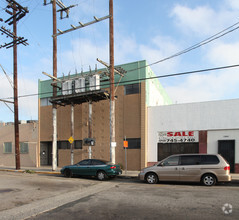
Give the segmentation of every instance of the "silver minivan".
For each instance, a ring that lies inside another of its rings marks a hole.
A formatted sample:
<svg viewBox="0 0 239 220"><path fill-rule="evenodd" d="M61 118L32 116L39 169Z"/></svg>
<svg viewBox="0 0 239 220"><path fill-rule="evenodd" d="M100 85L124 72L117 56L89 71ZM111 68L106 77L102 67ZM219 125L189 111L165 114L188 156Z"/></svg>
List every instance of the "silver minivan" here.
<svg viewBox="0 0 239 220"><path fill-rule="evenodd" d="M150 184L154 184L160 181L171 181L194 182L200 182L206 186L212 186L219 182L227 182L231 181L230 166L226 160L222 156L218 154L181 154L179 155L174 155L170 156L163 160L157 163L153 166L142 169L139 175L139 180L144 180Z"/></svg>

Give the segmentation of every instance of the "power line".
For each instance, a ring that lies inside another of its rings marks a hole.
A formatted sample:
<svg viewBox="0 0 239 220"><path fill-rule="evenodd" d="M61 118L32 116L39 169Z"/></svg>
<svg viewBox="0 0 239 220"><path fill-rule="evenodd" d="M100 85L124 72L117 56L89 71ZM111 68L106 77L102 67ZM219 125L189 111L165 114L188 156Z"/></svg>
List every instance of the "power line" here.
<svg viewBox="0 0 239 220"><path fill-rule="evenodd" d="M164 75L151 77L139 78L141 79L128 80L120 83L121 85L126 83L135 82L140 82L148 80L163 78L179 76L188 75L198 73L213 71L225 69L227 69L239 67L239 64L235 64L235 65L224 66L211 68L206 69L196 70L184 72L175 73L171 74ZM20 98L22 98L34 96L45 95L52 94L52 92L41 92L43 93L31 94L30 94L18 96ZM109 83L105 84L101 84L101 86L110 86L111 84L112 83ZM9 97L7 98L0 98L3 99L13 99L13 97ZM117 84L117 82L113 83L116 84Z"/></svg>
<svg viewBox="0 0 239 220"><path fill-rule="evenodd" d="M215 34L208 38L181 51L175 54L160 60L150 64L140 67L126 71L129 72L136 71L136 70L151 66L165 61L181 55L191 51L209 43L226 35L238 29L239 29L239 26L238 26L234 28L233 27L239 24L239 22L236 23L221 31L216 34ZM234 29L231 29L232 28ZM229 30L230 29L232 30ZM228 32L225 32L226 31Z"/></svg>

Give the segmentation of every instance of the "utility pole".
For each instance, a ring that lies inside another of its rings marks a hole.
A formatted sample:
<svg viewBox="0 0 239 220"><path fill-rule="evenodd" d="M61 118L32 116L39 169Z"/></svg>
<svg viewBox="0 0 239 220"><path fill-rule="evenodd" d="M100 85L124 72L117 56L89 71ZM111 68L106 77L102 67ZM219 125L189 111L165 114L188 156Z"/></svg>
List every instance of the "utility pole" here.
<svg viewBox="0 0 239 220"><path fill-rule="evenodd" d="M73 139L74 140L74 103L71 103L71 136ZM71 165L75 164L74 163L74 142L73 140L71 143Z"/></svg>
<svg viewBox="0 0 239 220"><path fill-rule="evenodd" d="M110 161L113 163L115 163L115 149L116 145L115 138L115 99L114 80L114 34L113 15L113 0L109 0L109 16L110 14L109 22L109 26L110 32L109 30L110 46Z"/></svg>
<svg viewBox="0 0 239 220"><path fill-rule="evenodd" d="M55 83L57 79L57 33L57 21L56 16L57 12L61 12L61 19L63 19L62 15L64 11L67 15L66 16L68 19L69 15L69 9L75 6L72 6L74 5L67 7L59 0L52 0L48 3L47 4L47 0L44 0L44 5L51 4L52 4L53 22L53 36L52 34L53 40L53 97L57 97L57 84L55 84ZM52 149L52 169L54 172L57 168L57 104L53 103L52 107L53 127ZM57 11L56 10L56 5L58 5L61 9Z"/></svg>
<svg viewBox="0 0 239 220"><path fill-rule="evenodd" d="M8 25L13 25L13 32L10 31L3 27L1 27L0 31L4 34L5 34L13 39L13 41L7 44L1 45L0 48L4 47L8 48L13 47L13 60L14 80L14 119L15 141L15 154L16 166L16 170L20 170L20 156L19 135L19 128L18 107L18 83L17 62L17 45L19 44L28 45L27 40L23 40L25 39L17 36L17 21L24 17L29 11L28 10L28 9L23 7L15 1L13 0L5 0L9 3L7 7L6 12L12 16L4 22L10 24ZM11 8L12 12L7 9Z"/></svg>
<svg viewBox="0 0 239 220"><path fill-rule="evenodd" d="M19 127L18 108L18 86L17 61L17 46L16 41L17 31L16 16L16 12L15 8L16 6L17 5L13 4L13 32L15 35L13 39L14 41L13 46L13 50L14 68L14 115L15 133L15 146L16 164L16 170L19 170L20 168L20 155L19 136Z"/></svg>
<svg viewBox="0 0 239 220"><path fill-rule="evenodd" d="M88 136L91 140L92 136L92 101L89 101L88 106L89 104L89 109L88 124ZM93 158L92 157L92 148L90 143L89 148L89 159Z"/></svg>
<svg viewBox="0 0 239 220"><path fill-rule="evenodd" d="M109 15L99 18L95 17L94 15L94 20L86 23L78 22L79 24L78 26L72 25L71 24L71 28L63 31L57 28L58 32L58 33L53 34L53 36L57 36L73 31L77 30L104 20L109 18L110 20L110 66L107 67L110 69L110 75L111 75L110 79L111 85L110 89L111 93L110 106L110 160L115 163L115 148L116 144L115 139L115 107L114 96L115 98L114 91L114 72L116 71L114 68L114 44L113 23L113 0L109 0ZM88 135L91 140L92 137L92 101L89 101L89 108ZM91 159L92 155L91 145L89 147L89 159L90 157Z"/></svg>
<svg viewBox="0 0 239 220"><path fill-rule="evenodd" d="M53 103L52 113L53 117L53 137L52 154L52 169L54 172L57 168L57 105ZM56 79L57 77L57 36L54 35L57 33L56 8L56 0L54 0L52 1L53 19L53 75ZM54 98L57 94L57 87L55 86L53 86L53 96ZM54 78L53 83L55 80Z"/></svg>

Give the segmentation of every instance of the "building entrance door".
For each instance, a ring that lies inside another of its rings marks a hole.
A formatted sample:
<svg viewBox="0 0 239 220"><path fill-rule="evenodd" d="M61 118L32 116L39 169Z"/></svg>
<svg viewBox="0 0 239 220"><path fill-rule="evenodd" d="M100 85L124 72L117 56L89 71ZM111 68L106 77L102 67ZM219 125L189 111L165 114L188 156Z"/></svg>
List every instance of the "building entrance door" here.
<svg viewBox="0 0 239 220"><path fill-rule="evenodd" d="M199 143L158 143L158 161L159 161L171 155L176 154L186 154L195 153L199 153Z"/></svg>
<svg viewBox="0 0 239 220"><path fill-rule="evenodd" d="M40 165L42 166L51 165L52 163L52 159L51 159L52 157L51 150L52 152L51 148L52 150L51 142L42 142L40 145Z"/></svg>
<svg viewBox="0 0 239 220"><path fill-rule="evenodd" d="M226 159L230 165L230 170L233 174L235 170L235 140L219 140L218 143L218 153Z"/></svg>

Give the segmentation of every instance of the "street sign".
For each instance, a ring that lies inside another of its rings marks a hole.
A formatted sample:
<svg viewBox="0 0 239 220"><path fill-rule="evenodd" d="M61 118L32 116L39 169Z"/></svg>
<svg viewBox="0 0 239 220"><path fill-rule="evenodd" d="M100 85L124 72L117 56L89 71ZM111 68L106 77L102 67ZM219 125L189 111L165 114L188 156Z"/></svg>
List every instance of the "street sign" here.
<svg viewBox="0 0 239 220"><path fill-rule="evenodd" d="M74 138L71 136L68 140L71 145L74 141Z"/></svg>
<svg viewBox="0 0 239 220"><path fill-rule="evenodd" d="M128 146L128 141L124 141L124 147L127 148Z"/></svg>

